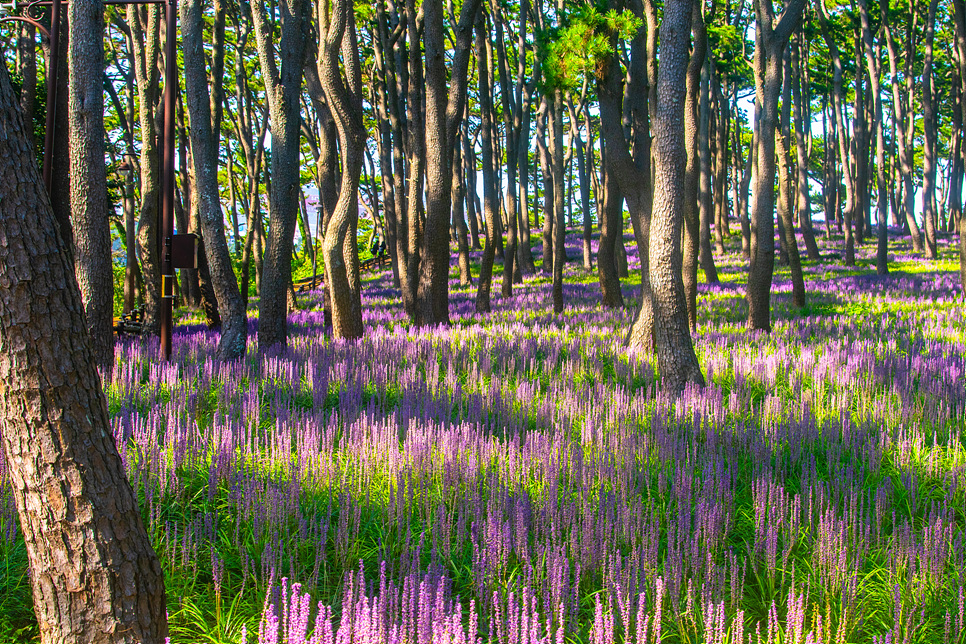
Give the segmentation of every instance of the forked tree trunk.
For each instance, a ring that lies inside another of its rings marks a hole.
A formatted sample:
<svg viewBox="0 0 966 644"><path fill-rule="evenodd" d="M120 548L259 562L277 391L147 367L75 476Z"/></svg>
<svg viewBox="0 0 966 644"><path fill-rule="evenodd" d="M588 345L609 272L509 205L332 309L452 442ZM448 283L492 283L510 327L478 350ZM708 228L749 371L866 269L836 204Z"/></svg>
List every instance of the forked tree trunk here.
<svg viewBox="0 0 966 644"><path fill-rule="evenodd" d="M756 94L762 108L758 132L757 168L754 192L754 206L751 219L751 256L747 292L749 329L771 331L770 299L774 265L774 224L775 210L774 187L776 169L775 160L775 136L778 123L778 99L782 84L783 53L789 38L801 21L806 0L789 0L779 20L774 14L771 0L756 0L757 35L755 57Z"/></svg>
<svg viewBox="0 0 966 644"><path fill-rule="evenodd" d="M251 9L258 47L261 73L265 83L272 136L269 207L270 227L265 250L259 309L258 344L260 351L287 342L288 291L291 280L291 261L296 219L298 215L299 149L301 130L300 103L306 35L304 25L308 13L305 0L285 0L279 4L281 31L278 49L282 65L276 63L276 50L271 31L273 23L265 14L266 7L254 2Z"/></svg>
<svg viewBox="0 0 966 644"><path fill-rule="evenodd" d="M4 385L0 390L0 427L10 487L18 512L30 569L30 578L42 643L159 644L168 636L163 572L141 520L140 510L116 447L91 341L84 329L85 314L72 263L50 207L5 66L0 66L0 177L0 226L6 243L0 244L0 371Z"/></svg>

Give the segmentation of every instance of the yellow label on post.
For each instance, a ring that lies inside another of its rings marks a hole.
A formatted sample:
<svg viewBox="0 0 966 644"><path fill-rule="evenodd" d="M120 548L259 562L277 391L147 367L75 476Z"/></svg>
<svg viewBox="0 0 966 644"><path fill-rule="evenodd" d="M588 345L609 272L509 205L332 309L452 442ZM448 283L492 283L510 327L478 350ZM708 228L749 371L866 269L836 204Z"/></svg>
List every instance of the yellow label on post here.
<svg viewBox="0 0 966 644"><path fill-rule="evenodd" d="M175 275L162 275L162 298L174 299L174 289Z"/></svg>

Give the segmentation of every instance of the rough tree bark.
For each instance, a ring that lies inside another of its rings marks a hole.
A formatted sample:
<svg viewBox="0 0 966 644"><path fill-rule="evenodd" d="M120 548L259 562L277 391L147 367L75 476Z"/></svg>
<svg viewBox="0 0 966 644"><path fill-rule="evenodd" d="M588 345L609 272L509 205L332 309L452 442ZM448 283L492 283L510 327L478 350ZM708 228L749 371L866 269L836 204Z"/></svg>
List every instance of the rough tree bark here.
<svg viewBox="0 0 966 644"><path fill-rule="evenodd" d="M751 216L751 256L747 291L748 311L748 325L749 329L771 330L770 309L771 286L774 268L774 231L775 209L774 186L776 169L775 158L775 138L778 121L778 99L782 84L783 53L789 38L800 24L806 0L789 0L780 16L776 18L771 0L755 0L756 30L755 69L757 102L762 106L758 132L757 167L754 190L754 206Z"/></svg>
<svg viewBox="0 0 966 644"><path fill-rule="evenodd" d="M221 123L221 79L216 70L214 88L209 102L202 29L203 23L201 0L184 0L181 5L181 21L185 75L185 101L191 123L190 134L195 192L198 213L208 267L222 324L218 352L219 359L228 360L244 356L247 342L246 302L242 299L234 272L226 238L218 184L219 134ZM224 20L222 16L222 28L221 59L223 63L223 44ZM210 110L213 104L218 106L214 113ZM218 47L216 42L216 61Z"/></svg>
<svg viewBox="0 0 966 644"><path fill-rule="evenodd" d="M334 0L329 8L324 0L317 3L316 17L321 38L317 67L338 134L341 151L342 169L338 200L325 228L323 244L327 288L331 298L333 335L337 338L354 339L364 334L361 306L361 292L351 277L352 266L359 264L354 232L358 221L359 198L358 191L367 132L363 122L362 99L362 85L354 11L349 0ZM340 50L342 54L342 66L339 59Z"/></svg>
<svg viewBox="0 0 966 644"><path fill-rule="evenodd" d="M700 108L705 107L701 95L702 73L707 55L707 33L700 4L695 3L692 24L694 41L687 69L684 110L684 142L686 153L686 166L683 185L683 223L684 229L682 255L682 276L685 293L689 326L692 331L696 330L697 275L699 260L703 255L703 214L699 197L699 173L703 170L699 147L703 142L701 138L701 119ZM710 255L710 239L708 252Z"/></svg>
<svg viewBox="0 0 966 644"><path fill-rule="evenodd" d="M937 246L937 237L938 219L935 204L938 147L937 142L937 127L935 87L933 70L936 23L938 0L931 0L928 7L928 15L925 27L925 47L923 63L922 94L924 143L923 152L923 183L922 187L923 213L927 257L934 258L938 257Z"/></svg>
<svg viewBox="0 0 966 644"><path fill-rule="evenodd" d="M0 246L0 380L0 424L8 475L26 546L41 641L45 644L88 642L99 644L161 644L167 635L163 571L142 523L140 512L113 439L106 400L95 364L94 350L87 334L76 332L85 325L85 313L65 241L59 233L4 65L0 65L0 186L0 226L5 240Z"/></svg>
<svg viewBox="0 0 966 644"><path fill-rule="evenodd" d="M451 73L447 77L443 8L442 0L426 0L423 5L424 25L426 100L425 120L426 150L426 219L421 242L419 271L415 307L415 321L417 325L449 324L449 300L448 281L450 261L449 226L451 219L453 166L453 151L459 140L465 102L474 23L482 0L467 0L462 6L459 22L455 27L455 46ZM507 261L512 266L513 247Z"/></svg>
<svg viewBox="0 0 966 644"><path fill-rule="evenodd" d="M272 24L265 15L266 7L256 2L251 9L256 36L260 69L264 82L272 135L270 174L271 178L268 241L263 261L263 272L259 305L258 344L260 351L287 342L287 293L291 279L291 259L298 206L299 176L299 148L301 127L300 100L304 52L306 44L307 9L305 0L284 0L277 5L281 30L278 49L281 65L277 63Z"/></svg>
<svg viewBox="0 0 966 644"><path fill-rule="evenodd" d="M885 275L889 272L888 261L887 212L888 208L887 195L888 188L886 179L884 122L880 87L881 69L880 60L881 46L874 46L867 3L866 0L858 0L864 49L869 75L869 81L874 103L874 113L872 126L876 136L876 145L877 237L876 269L878 275ZM882 3L881 11L883 15L888 9L886 3Z"/></svg>
<svg viewBox="0 0 966 644"><path fill-rule="evenodd" d="M672 392L680 392L688 382L704 385L704 380L694 350L689 329L684 289L682 280L681 233L683 214L683 193L679 188L684 178L686 159L684 140L684 97L692 16L696 3L691 0L666 0L660 32L661 58L657 81L658 103L654 121L654 155L656 180L649 240L649 280L653 307L655 350L659 370L666 389Z"/></svg>
<svg viewBox="0 0 966 644"><path fill-rule="evenodd" d="M69 104L70 193L71 213L73 221L75 270L85 305L86 328L90 336L97 364L109 378L114 365L113 302L113 273L106 177L103 108L103 34L104 30L103 5L99 0L82 0L68 4L68 23L71 34L69 48Z"/></svg>
<svg viewBox="0 0 966 644"><path fill-rule="evenodd" d="M489 66L485 41L489 36L485 26L485 16L481 14L476 22L476 51L478 64L481 123L482 158L484 191L483 198L483 208L486 226L486 233L476 297L475 308L478 313L486 313L491 311L490 295L492 276L496 247L496 236L498 232L499 203L496 189L495 170L493 166L492 119L492 97L490 93Z"/></svg>

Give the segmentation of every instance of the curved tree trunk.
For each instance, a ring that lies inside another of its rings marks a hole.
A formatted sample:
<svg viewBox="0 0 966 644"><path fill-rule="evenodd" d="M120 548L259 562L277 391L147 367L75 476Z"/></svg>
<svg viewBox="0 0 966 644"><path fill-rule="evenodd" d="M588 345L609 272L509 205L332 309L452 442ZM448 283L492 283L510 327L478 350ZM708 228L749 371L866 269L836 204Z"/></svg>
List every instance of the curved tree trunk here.
<svg viewBox="0 0 966 644"><path fill-rule="evenodd" d="M161 644L167 635L163 570L142 523L139 507L114 442L106 400L95 364L95 354L88 334L76 332L85 326L85 313L67 249L69 242L60 236L4 65L0 67L0 187L0 225L6 243L0 244L0 371L4 385L0 390L0 428L9 480L26 547L41 642L47 644L81 642L100 644Z"/></svg>
<svg viewBox="0 0 966 644"><path fill-rule="evenodd" d="M363 123L361 70L359 62L354 11L350 0L335 0L328 15L321 3L317 6L317 18L322 39L317 66L339 137L342 165L338 199L325 229L323 248L328 290L331 298L333 334L335 338L355 339L361 337L364 331L361 308L361 293L358 283L358 261L355 234L358 219L359 199L358 192L367 131ZM339 57L340 49L342 53L342 66Z"/></svg>

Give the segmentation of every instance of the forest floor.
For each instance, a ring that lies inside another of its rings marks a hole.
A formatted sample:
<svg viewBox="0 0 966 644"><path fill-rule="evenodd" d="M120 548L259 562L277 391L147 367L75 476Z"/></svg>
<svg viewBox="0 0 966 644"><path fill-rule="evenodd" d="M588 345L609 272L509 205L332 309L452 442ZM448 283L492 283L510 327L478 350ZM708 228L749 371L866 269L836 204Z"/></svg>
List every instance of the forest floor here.
<svg viewBox="0 0 966 644"><path fill-rule="evenodd" d="M688 389L676 401L660 388L651 356L626 350L621 342L636 305L637 255L629 236L625 309L601 309L596 274L580 269L580 239L569 239L564 314L553 315L549 277L538 272L501 299L496 272L492 313L480 317L474 310L475 290L451 281L451 327L411 328L387 272L367 277L362 300L367 335L357 342L331 341L323 331L319 292L309 293L292 316L289 349L259 357L252 343L246 360L223 364L212 358L218 335L195 323L177 327L172 364L157 364L152 344L126 339L116 347L117 364L107 390L114 431L166 575L172 642L341 642L631 642L793 643L820 642L966 642L966 318L953 245L945 238L937 262L909 254L908 240L892 239L889 277L875 276L873 243L859 248L857 267L844 267L824 240L822 261L806 264L807 308L792 308L786 268L775 271L772 334L745 330L744 263L737 251L717 258L721 285L700 284L696 351L709 386ZM4 476L0 496L0 642L36 639L23 543Z"/></svg>

